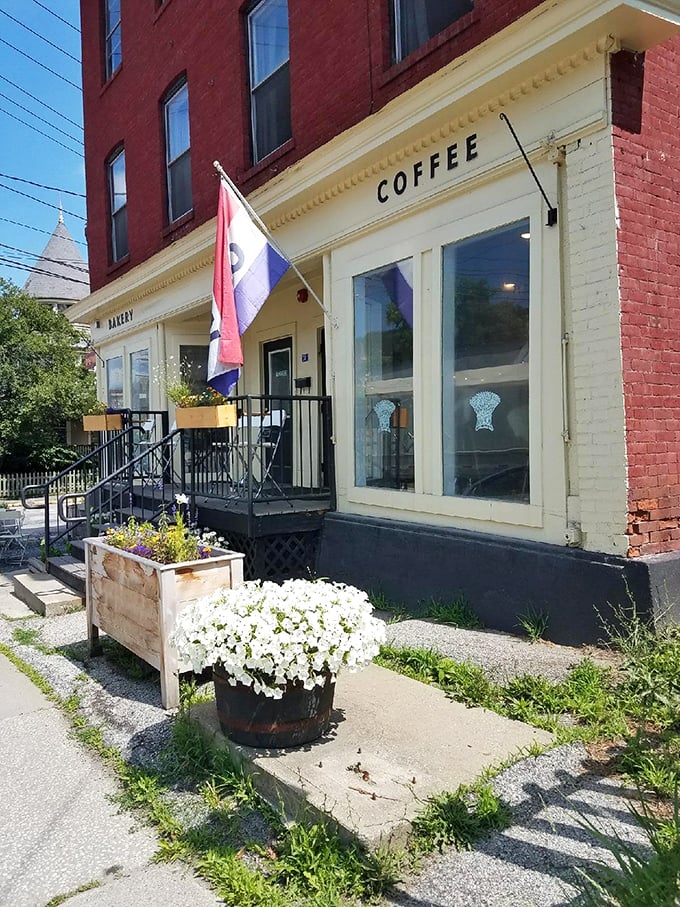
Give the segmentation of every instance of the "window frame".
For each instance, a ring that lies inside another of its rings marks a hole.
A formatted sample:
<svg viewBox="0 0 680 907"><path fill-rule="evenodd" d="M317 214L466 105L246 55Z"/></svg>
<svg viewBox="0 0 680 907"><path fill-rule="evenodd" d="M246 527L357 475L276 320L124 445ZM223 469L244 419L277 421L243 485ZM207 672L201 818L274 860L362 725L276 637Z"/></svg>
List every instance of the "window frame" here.
<svg viewBox="0 0 680 907"><path fill-rule="evenodd" d="M248 77L249 108L251 136L251 152L253 165L257 164L281 147L292 138L292 129L290 95L290 29L288 21L288 44L286 58L255 84L254 64L255 56L253 49L253 32L252 25L255 15L262 11L268 4L276 2L276 0L260 0L248 10L246 16L246 43L248 58ZM257 111L256 95L266 84L271 82L285 70L287 71L289 134L273 147L260 150L258 146ZM288 0L286 0L286 11L288 20Z"/></svg>
<svg viewBox="0 0 680 907"><path fill-rule="evenodd" d="M191 178L191 138L188 81L185 74L174 83L170 90L163 97L162 106L164 145L165 178L167 198L167 214L168 224L173 224L193 210L193 190ZM171 106L183 92L186 92L187 122L188 144L175 158L171 158L170 135L170 110ZM188 159L189 181L189 206L177 214L173 210L172 171L182 159Z"/></svg>
<svg viewBox="0 0 680 907"><path fill-rule="evenodd" d="M105 80L108 81L118 70L122 64L122 11L119 6L119 11L118 18L115 23L111 24L111 4L112 0L104 0L103 30L104 34L104 58ZM114 66L114 57L112 39L117 32L119 39L119 62Z"/></svg>
<svg viewBox="0 0 680 907"><path fill-rule="evenodd" d="M430 43L436 36L441 35L453 28L464 18L473 14L475 10L474 0L470 0L471 8L462 12L450 21L441 29L429 36L418 44L407 50L403 49L403 34L402 30L403 8L405 4L417 2L419 0L390 0L390 56L392 65L398 65Z"/></svg>
<svg viewBox="0 0 680 907"><path fill-rule="evenodd" d="M107 161L107 177L109 200L111 262L115 264L126 258L129 254L129 233L127 211L126 156L125 147L121 145L110 155ZM123 204L116 206L115 201L116 194L114 184L114 165L122 158L123 160L123 176L125 183L125 200ZM116 226L119 215L123 215L125 223L125 250L119 252L117 239L118 233Z"/></svg>

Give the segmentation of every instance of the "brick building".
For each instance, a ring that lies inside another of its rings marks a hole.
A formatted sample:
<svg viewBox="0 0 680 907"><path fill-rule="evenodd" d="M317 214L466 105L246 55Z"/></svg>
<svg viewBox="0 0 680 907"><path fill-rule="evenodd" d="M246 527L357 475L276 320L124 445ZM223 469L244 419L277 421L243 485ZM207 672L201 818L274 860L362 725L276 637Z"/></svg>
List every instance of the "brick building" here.
<svg viewBox="0 0 680 907"><path fill-rule="evenodd" d="M267 0L245 6L212 0L84 0L81 4L91 293L70 316L92 324L93 340L106 364L99 393L118 405L165 407L162 388L148 377L169 361L188 358L202 368L208 341L217 182L211 161L219 159L332 313L305 299L293 273L283 279L243 338L246 358L240 392L269 393L276 367L285 387L304 377L313 393L328 393L333 400L337 510L324 518L317 564L320 573L371 588L405 604L463 593L486 624L510 630L530 607L550 614L549 635L562 642L592 639L600 632L596 610L627 602L630 591L642 610L676 606L680 591L680 320L680 191L674 143L679 128L680 2L494 0L349 0L345 3ZM509 125L523 146L536 178L527 167Z"/></svg>

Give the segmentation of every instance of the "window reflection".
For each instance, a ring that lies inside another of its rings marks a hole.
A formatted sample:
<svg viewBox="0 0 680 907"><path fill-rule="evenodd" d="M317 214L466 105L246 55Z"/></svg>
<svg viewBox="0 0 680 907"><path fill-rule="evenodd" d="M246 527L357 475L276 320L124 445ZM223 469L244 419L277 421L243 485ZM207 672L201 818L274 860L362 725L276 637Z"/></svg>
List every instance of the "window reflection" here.
<svg viewBox="0 0 680 907"><path fill-rule="evenodd" d="M444 494L529 502L529 220L524 220L446 247L443 251L443 444Z"/></svg>
<svg viewBox="0 0 680 907"><path fill-rule="evenodd" d="M412 261L408 259L354 278L355 335L355 481L357 486L383 487L413 491L414 483L413 404L413 284Z"/></svg>

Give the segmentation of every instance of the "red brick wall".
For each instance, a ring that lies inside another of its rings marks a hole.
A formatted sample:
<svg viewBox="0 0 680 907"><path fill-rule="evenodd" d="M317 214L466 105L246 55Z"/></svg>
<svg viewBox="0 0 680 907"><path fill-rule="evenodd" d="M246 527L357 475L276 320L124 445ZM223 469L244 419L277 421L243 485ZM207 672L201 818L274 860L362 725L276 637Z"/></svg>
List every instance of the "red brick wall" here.
<svg viewBox="0 0 680 907"><path fill-rule="evenodd" d="M620 221L618 231L622 348L628 466L629 557L680 550L680 301L680 169L677 150L680 131L680 39L675 39L641 56L621 52L612 58L613 131L616 193Z"/></svg>
<svg viewBox="0 0 680 907"><path fill-rule="evenodd" d="M390 60L388 0L289 0L292 141L259 165L251 168L245 39L242 14L245 4L218 0L167 0L159 11L154 0L122 0L123 64L108 84L103 85L101 0L81 0L90 280L94 291L215 215L217 190L212 161L217 158L246 193L381 107L407 89L539 4L536 0L476 0L474 11L395 67ZM164 156L160 101L167 88L180 73L187 72L190 108L193 216L168 232L165 213ZM129 260L110 268L108 209L105 161L119 143L125 143L128 203Z"/></svg>

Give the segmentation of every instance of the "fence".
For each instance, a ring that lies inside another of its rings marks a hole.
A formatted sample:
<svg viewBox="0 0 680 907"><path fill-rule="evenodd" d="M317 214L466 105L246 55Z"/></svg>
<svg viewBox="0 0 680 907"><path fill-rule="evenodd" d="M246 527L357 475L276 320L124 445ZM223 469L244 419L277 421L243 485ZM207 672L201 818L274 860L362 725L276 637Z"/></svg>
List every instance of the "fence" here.
<svg viewBox="0 0 680 907"><path fill-rule="evenodd" d="M48 473L32 472L9 475L0 475L0 499L16 500L20 498L22 487L28 485L40 485L51 480L56 473ZM64 476L52 490L55 495L59 494L84 491L96 480L96 475L93 475L93 471L82 471L78 470Z"/></svg>

